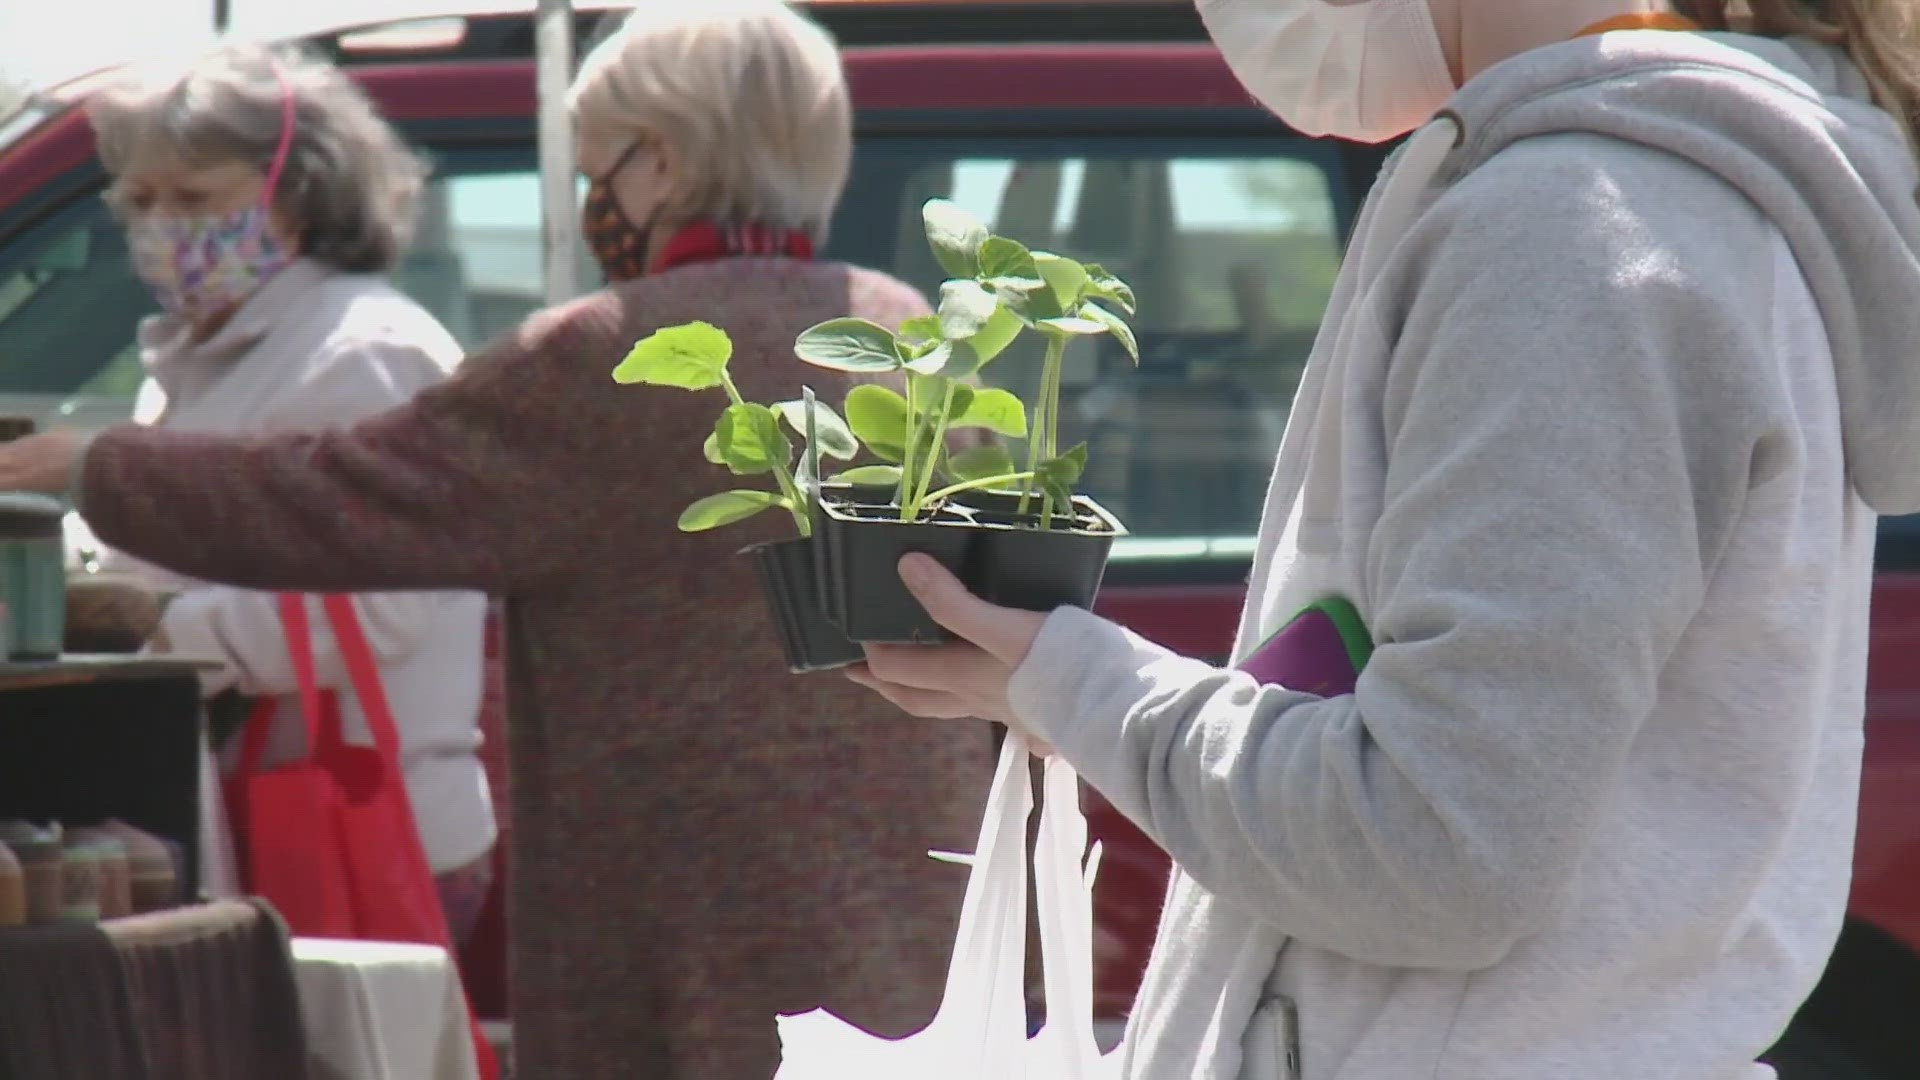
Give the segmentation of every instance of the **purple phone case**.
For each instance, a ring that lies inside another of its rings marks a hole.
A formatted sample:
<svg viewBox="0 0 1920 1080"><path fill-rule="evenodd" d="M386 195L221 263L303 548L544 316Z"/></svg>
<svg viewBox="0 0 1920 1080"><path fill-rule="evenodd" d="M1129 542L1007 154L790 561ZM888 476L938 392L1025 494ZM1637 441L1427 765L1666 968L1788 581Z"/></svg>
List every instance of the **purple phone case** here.
<svg viewBox="0 0 1920 1080"><path fill-rule="evenodd" d="M1353 693L1359 677L1337 625L1327 612L1317 607L1303 612L1252 653L1239 667L1265 685L1275 685L1322 697L1336 697Z"/></svg>

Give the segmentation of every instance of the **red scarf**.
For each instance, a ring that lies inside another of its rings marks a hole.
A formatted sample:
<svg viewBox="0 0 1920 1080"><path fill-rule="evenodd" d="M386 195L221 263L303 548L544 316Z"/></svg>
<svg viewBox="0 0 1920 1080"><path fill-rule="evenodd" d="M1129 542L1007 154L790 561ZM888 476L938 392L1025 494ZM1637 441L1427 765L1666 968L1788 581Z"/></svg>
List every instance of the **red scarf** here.
<svg viewBox="0 0 1920 1080"><path fill-rule="evenodd" d="M725 226L709 222L696 222L680 229L671 236L654 261L649 272L658 273L680 266L737 257L778 257L805 260L813 259L815 253L812 239L803 231L753 224Z"/></svg>

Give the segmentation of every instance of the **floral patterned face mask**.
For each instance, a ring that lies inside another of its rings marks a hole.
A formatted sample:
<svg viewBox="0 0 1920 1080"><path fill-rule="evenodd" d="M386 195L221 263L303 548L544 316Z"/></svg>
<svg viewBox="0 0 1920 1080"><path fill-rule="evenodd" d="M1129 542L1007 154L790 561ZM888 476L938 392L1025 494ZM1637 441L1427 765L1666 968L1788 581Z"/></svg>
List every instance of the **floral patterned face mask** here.
<svg viewBox="0 0 1920 1080"><path fill-rule="evenodd" d="M266 207L251 207L223 214L151 216L131 223L127 234L136 274L148 284L164 311L200 323L234 309L291 260L291 253L271 234Z"/></svg>
<svg viewBox="0 0 1920 1080"><path fill-rule="evenodd" d="M278 145L264 184L259 205L225 213L182 215L148 215L128 224L128 242L135 272L150 288L164 310L198 324L234 310L293 258L291 251L275 237L270 226L270 208L292 140L295 102L284 74L275 69L282 86L282 126Z"/></svg>

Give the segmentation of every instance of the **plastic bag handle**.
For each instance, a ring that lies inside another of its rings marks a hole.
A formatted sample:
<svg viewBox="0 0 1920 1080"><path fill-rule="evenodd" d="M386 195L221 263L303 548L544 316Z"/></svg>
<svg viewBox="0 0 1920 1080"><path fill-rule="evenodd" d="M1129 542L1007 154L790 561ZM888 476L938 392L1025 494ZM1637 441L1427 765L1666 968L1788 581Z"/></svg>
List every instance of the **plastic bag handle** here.
<svg viewBox="0 0 1920 1080"><path fill-rule="evenodd" d="M953 1075L992 1077L1016 1075L1027 1032L1024 981L1027 899L1026 824L1033 808L1026 742L1012 735L1003 744L972 859L941 1008L927 1031L945 1042L959 1067Z"/></svg>
<svg viewBox="0 0 1920 1080"><path fill-rule="evenodd" d="M1078 776L1058 755L1049 758L1043 771L1044 797L1034 859L1035 882L1048 1021L1041 1037L1058 1045L1060 1055L1075 1080L1093 1076L1101 1057L1093 1028L1092 919L1092 885L1099 854L1098 845L1089 854L1087 822L1081 810Z"/></svg>

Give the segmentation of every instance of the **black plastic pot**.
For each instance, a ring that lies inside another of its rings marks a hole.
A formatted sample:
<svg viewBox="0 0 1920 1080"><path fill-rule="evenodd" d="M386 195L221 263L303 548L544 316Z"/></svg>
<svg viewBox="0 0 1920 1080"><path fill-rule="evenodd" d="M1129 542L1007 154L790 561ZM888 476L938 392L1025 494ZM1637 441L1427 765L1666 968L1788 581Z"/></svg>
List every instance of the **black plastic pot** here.
<svg viewBox="0 0 1920 1080"><path fill-rule="evenodd" d="M773 616L790 671L802 673L846 667L865 658L861 646L849 640L820 610L814 544L806 537L753 545L741 553L751 557L766 594L769 611Z"/></svg>
<svg viewBox="0 0 1920 1080"><path fill-rule="evenodd" d="M949 568L976 594L1004 606L1043 612L1065 605L1091 606L1114 540L1126 532L1119 522L1090 498L1076 497L1073 515L1057 515L1050 529L1041 530L1037 508L1020 515L1018 493L974 493L943 508L930 520L901 522L888 493L826 484L814 512L815 548L822 614L851 640L864 643L921 644L945 642L951 636L930 618L898 579L897 563L907 553L927 553Z"/></svg>
<svg viewBox="0 0 1920 1080"><path fill-rule="evenodd" d="M1089 497L1075 497L1072 515L1056 514L1047 530L1041 530L1037 499L1028 501L1028 512L1021 515L1019 493L969 492L960 496L983 532L976 542L978 550L966 579L973 593L1004 607L1046 612L1062 606L1089 607L1099 589L1114 539L1125 534L1124 526Z"/></svg>

